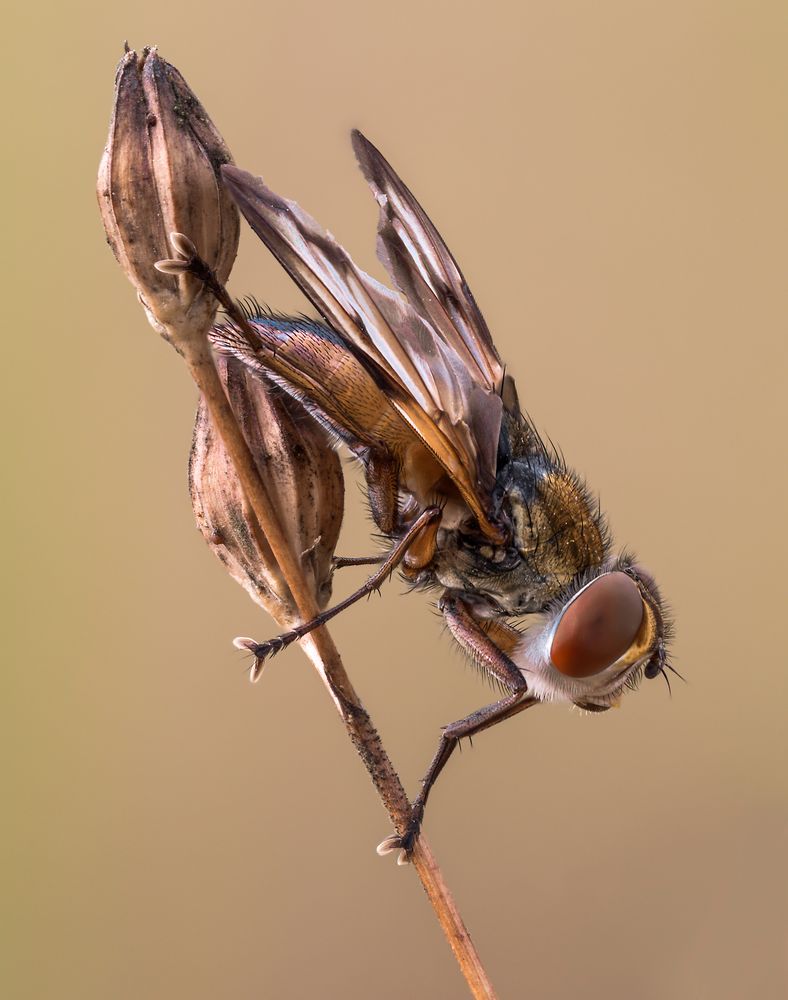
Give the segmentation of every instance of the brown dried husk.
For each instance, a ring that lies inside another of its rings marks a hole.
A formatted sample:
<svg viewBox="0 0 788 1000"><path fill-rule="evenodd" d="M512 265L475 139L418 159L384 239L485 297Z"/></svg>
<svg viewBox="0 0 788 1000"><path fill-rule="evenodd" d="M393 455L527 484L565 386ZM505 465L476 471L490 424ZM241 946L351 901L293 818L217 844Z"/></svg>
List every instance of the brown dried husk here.
<svg viewBox="0 0 788 1000"><path fill-rule="evenodd" d="M321 608L328 602L331 592L334 553L342 521L345 488L340 461L326 432L296 400L249 372L236 360L219 356L216 367L293 552L299 558L305 578ZM189 467L190 492L198 526L208 544L233 577L282 626L293 626L299 619L292 596L266 542L261 537L226 450L213 424L203 399L198 408Z"/></svg>
<svg viewBox="0 0 788 1000"><path fill-rule="evenodd" d="M233 160L224 140L178 70L161 58L155 48L127 52L117 68L113 109L108 138L99 168L97 191L100 208L109 244L130 281L134 284L151 324L166 336L164 327L187 323L202 334L216 313L216 301L193 275L170 276L155 269L154 262L173 256L169 238L171 232L186 233L222 283L226 282L237 253L240 226L238 210L221 183L220 167Z"/></svg>

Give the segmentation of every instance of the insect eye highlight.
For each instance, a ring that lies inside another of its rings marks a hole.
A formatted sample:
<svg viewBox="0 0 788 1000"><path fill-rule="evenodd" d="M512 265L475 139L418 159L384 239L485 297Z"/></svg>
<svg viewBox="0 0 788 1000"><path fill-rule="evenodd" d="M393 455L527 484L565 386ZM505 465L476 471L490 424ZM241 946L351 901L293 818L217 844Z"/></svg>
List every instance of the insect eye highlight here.
<svg viewBox="0 0 788 1000"><path fill-rule="evenodd" d="M615 571L601 576L582 591L567 607L560 618L552 640L550 658L555 668L561 673L574 678L583 678L595 675L613 663L628 650L635 640L643 622L644 607L638 586L625 572Z"/></svg>

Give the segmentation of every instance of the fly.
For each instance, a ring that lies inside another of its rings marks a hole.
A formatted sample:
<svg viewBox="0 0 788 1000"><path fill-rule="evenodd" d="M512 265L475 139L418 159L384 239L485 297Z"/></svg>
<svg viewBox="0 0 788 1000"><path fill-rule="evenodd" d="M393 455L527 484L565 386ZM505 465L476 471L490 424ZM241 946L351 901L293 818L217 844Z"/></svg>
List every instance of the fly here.
<svg viewBox="0 0 788 1000"><path fill-rule="evenodd" d="M666 651L670 628L655 580L631 555L615 555L598 501L552 446L547 446L520 407L514 381L504 368L486 323L455 260L426 213L380 152L357 131L351 136L359 165L379 205L378 253L396 288L395 292L358 269L344 249L296 204L273 193L261 180L233 166L222 167L223 181L255 232L312 303L324 321L272 315L256 308L248 309L253 342L230 321L213 329L212 344L298 399L362 463L374 525L392 545L367 583L343 602L278 637L252 647L258 663L323 624L380 585L397 567L413 585L439 591L438 604L452 636L503 692L502 697L445 728L417 796L405 836L390 837L380 848L409 853L418 835L430 789L460 741L544 701L563 701L593 712L605 711L642 677L652 678L669 669ZM530 623L524 631L513 620L525 616Z"/></svg>

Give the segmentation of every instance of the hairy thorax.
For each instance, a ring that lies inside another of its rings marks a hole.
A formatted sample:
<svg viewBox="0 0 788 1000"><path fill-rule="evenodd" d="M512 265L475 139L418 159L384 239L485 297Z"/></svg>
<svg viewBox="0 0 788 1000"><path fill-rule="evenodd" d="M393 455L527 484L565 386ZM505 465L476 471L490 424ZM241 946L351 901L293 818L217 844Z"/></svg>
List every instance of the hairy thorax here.
<svg viewBox="0 0 788 1000"><path fill-rule="evenodd" d="M540 611L580 573L602 562L606 549L605 528L596 503L574 474L555 463L532 458L510 462L499 471L498 494L500 519L507 527L509 537L504 545L495 546L474 531L461 528L443 529L438 533L436 556L425 584L433 582L468 595L482 609L487 608L489 614L520 615Z"/></svg>

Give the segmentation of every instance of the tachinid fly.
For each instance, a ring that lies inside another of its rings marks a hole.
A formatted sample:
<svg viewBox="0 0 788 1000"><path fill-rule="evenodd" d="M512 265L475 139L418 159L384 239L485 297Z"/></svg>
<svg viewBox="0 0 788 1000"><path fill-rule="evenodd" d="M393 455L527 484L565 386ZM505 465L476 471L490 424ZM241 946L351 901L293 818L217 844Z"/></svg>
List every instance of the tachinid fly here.
<svg viewBox="0 0 788 1000"><path fill-rule="evenodd" d="M294 203L277 196L259 179L232 166L223 167L223 180L251 226L326 321L251 314L254 346L229 322L214 329L212 343L300 400L363 464L373 521L393 546L367 585L319 618L253 649L259 661L328 620L381 582L397 565L412 584L440 589L439 606L453 637L505 692L500 699L446 728L426 775L405 837L391 837L381 847L409 852L418 833L429 790L459 741L545 700L565 701L590 711L604 711L640 679L668 670L666 645L670 630L655 581L630 556L612 556L603 515L583 483L543 441L521 410L513 380L505 371L485 322L457 264L427 215L381 154L358 131L353 133L354 152L379 205L378 253L397 289L396 293L357 268L339 244ZM525 631L508 620L529 616Z"/></svg>

